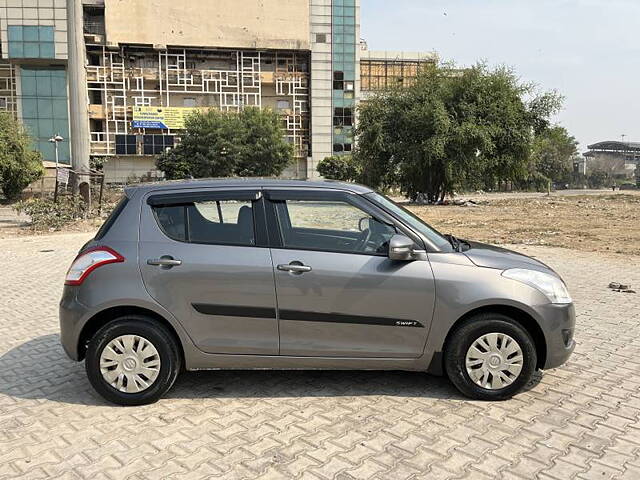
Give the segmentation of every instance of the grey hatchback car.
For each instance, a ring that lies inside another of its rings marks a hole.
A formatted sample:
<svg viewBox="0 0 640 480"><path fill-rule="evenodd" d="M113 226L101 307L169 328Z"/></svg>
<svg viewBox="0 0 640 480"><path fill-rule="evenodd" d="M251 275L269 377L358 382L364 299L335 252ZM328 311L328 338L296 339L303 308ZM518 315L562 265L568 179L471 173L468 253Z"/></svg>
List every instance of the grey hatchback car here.
<svg viewBox="0 0 640 480"><path fill-rule="evenodd" d="M366 187L345 183L262 180L210 180L150 184L126 189L124 197L93 240L83 247L67 273L60 309L61 341L70 359L85 362L89 382L106 400L123 405L140 405L154 402L170 389L181 370L230 369L352 369L421 371L446 375L462 393L474 399L501 400L513 396L530 381L535 370L558 367L567 360L574 348L574 306L563 281L554 271L535 259L510 251L441 234L396 203Z"/></svg>

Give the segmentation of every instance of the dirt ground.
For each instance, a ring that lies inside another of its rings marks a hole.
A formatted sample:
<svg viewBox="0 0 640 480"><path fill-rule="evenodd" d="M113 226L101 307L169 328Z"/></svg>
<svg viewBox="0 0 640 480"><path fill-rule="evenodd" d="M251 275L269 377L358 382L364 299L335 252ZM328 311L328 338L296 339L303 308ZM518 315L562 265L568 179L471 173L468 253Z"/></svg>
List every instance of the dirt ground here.
<svg viewBox="0 0 640 480"><path fill-rule="evenodd" d="M563 247L577 250L640 255L640 192L615 193L591 193L583 195L569 195L555 194L549 197L537 195L511 194L509 199L498 195L473 196L478 206L426 206L404 205L443 233L451 233L460 238L465 238L495 244L518 244Z"/></svg>
<svg viewBox="0 0 640 480"><path fill-rule="evenodd" d="M462 195L457 200L471 199L478 204L470 206L421 206L404 204L411 210L443 233L451 233L459 237L494 244L533 245L563 247L583 251L640 255L640 192L615 192L597 191L573 192L557 192L551 195L522 193L508 194ZM0 238L8 238L25 235L34 235L25 216L17 216L9 206L3 205L0 209ZM103 220L97 219L76 224L65 228L63 233L96 231ZM48 235L55 232L41 232Z"/></svg>
<svg viewBox="0 0 640 480"><path fill-rule="evenodd" d="M10 205L0 205L0 239L14 238L18 236L46 235L88 232L96 232L105 220L99 218L82 221L67 226L61 231L48 230L35 232L31 227L29 217L24 214L18 215Z"/></svg>

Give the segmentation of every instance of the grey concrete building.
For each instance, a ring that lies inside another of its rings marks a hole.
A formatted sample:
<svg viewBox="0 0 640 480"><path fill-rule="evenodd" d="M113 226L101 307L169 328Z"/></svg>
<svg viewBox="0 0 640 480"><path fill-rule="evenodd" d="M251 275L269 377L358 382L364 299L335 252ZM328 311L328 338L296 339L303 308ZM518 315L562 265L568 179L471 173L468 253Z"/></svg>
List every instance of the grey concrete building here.
<svg viewBox="0 0 640 480"><path fill-rule="evenodd" d="M47 140L56 133L65 138L60 150L60 161L79 167L88 165L90 156L104 161L107 180L118 183L162 176L155 168L155 157L180 141L185 117L195 109L214 108L232 112L251 106L279 111L287 140L294 146L296 162L284 175L295 178L317 178L316 165L327 156L347 154L353 149L356 106L361 97L391 84L410 83L424 63L434 62L435 55L365 51L360 44L360 0L218 0L212 3L181 0L0 0L0 109L11 111L28 126L46 160L53 160L53 145ZM361 86L361 72L366 70L366 87Z"/></svg>

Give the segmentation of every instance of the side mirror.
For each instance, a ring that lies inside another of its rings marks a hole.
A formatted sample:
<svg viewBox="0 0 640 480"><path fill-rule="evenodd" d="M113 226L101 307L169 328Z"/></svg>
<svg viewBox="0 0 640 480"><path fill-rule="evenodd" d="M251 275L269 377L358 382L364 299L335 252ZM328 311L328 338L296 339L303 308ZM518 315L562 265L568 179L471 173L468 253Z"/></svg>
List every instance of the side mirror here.
<svg viewBox="0 0 640 480"><path fill-rule="evenodd" d="M414 241L404 235L396 234L390 239L389 246L389 257L391 260L402 261L410 261L414 260Z"/></svg>

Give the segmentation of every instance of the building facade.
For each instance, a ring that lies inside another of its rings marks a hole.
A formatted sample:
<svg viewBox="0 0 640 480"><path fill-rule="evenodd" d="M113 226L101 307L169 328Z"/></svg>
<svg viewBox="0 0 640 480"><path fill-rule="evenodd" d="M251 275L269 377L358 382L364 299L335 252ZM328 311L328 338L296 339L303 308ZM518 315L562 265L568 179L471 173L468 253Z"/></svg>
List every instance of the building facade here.
<svg viewBox="0 0 640 480"><path fill-rule="evenodd" d="M588 146L588 151L584 153L587 166L592 170L601 170L609 173L612 177L622 179L632 179L636 178L640 184L640 142L603 141Z"/></svg>
<svg viewBox="0 0 640 480"><path fill-rule="evenodd" d="M353 150L356 107L362 95L383 88L386 84L410 83L422 64L434 61L433 55L365 51L360 44L360 0L260 0L201 2L174 0L79 0L0 0L0 109L12 112L28 126L46 160L54 160L53 144L47 140L58 133L64 138L59 153L61 162L87 168L90 157L103 161L108 181L127 182L141 177L158 178L154 158L179 142L185 118L196 109L214 108L234 112L246 107L270 108L279 113L286 138L294 147L296 162L283 176L314 179L318 162L330 155L347 154ZM363 94L360 75L364 67L368 81ZM74 134L89 137L85 147Z"/></svg>
<svg viewBox="0 0 640 480"><path fill-rule="evenodd" d="M47 140L59 133L65 140L59 146L59 155L61 162L70 163L69 124L67 78L68 49L67 26L67 11L66 0L0 0L0 109L10 111L22 120L34 138L36 148L41 151L45 160L55 161L54 145Z"/></svg>

